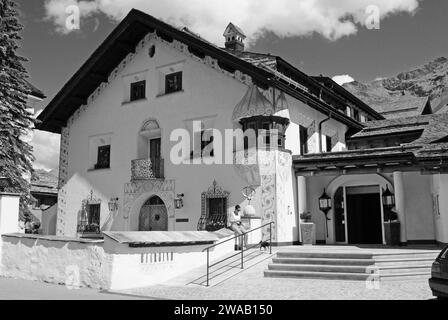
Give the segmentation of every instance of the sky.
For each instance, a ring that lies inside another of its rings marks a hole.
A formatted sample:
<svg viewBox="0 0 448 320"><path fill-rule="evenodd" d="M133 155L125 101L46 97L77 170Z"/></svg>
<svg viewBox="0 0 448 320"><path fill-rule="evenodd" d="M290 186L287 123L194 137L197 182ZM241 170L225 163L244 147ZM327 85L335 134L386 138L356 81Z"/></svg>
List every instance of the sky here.
<svg viewBox="0 0 448 320"><path fill-rule="evenodd" d="M222 34L229 21L239 26L247 36L247 49L251 51L279 55L309 75L328 75L341 83L354 80L364 82L395 75L441 56L448 57L448 18L448 1L444 0L236 0L93 0L89 1L69 0L16 0L20 7L21 15L20 20L24 26L20 54L29 59L25 65L29 73L31 82L45 93L47 97L42 103L41 109L47 104L88 57L107 36L131 8L136 8L176 26L186 26L210 41L222 47L224 40ZM36 158L35 166L39 168L52 169L58 166L59 139L57 135L36 131L33 142ZM73 4L79 8L80 22L78 30L67 29L66 20L73 12Z"/></svg>

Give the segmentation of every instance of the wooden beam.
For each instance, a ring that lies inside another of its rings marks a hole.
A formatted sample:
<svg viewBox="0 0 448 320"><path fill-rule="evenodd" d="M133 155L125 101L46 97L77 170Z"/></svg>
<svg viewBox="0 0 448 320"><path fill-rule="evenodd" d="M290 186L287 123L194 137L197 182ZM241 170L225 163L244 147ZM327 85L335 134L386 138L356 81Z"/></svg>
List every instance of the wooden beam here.
<svg viewBox="0 0 448 320"><path fill-rule="evenodd" d="M108 82L108 75L99 73L89 73L88 75L88 79L93 81L96 82Z"/></svg>
<svg viewBox="0 0 448 320"><path fill-rule="evenodd" d="M128 42L124 41L118 41L116 44L117 47L125 51L129 51L130 52L135 53L135 46Z"/></svg>
<svg viewBox="0 0 448 320"><path fill-rule="evenodd" d="M85 97L75 96L71 96L69 99L77 104L84 105L88 104L87 103L87 99L89 98Z"/></svg>
<svg viewBox="0 0 448 320"><path fill-rule="evenodd" d="M59 127L64 127L66 126L66 122L61 120L55 119L49 119L50 120L48 122L52 125Z"/></svg>
<svg viewBox="0 0 448 320"><path fill-rule="evenodd" d="M393 173L394 171L411 172L418 172L422 169L417 166L413 167L407 166L391 166L376 167L372 167L352 168L345 168L341 170L337 169L320 170L316 169L309 169L303 171L299 169L294 170L296 175L311 176L334 176L356 174L361 174L384 173Z"/></svg>

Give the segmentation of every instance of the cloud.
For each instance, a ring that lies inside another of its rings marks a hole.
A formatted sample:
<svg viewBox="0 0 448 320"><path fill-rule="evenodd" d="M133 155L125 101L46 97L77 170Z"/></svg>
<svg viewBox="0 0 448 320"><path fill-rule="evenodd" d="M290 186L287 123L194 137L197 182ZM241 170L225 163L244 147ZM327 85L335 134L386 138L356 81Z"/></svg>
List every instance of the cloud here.
<svg viewBox="0 0 448 320"><path fill-rule="evenodd" d="M32 139L31 143L33 147L33 152L35 157L34 168L39 169L51 170L59 167L59 155L60 135L51 133L38 130L34 130Z"/></svg>
<svg viewBox="0 0 448 320"><path fill-rule="evenodd" d="M355 81L355 79L349 75L337 75L332 78L332 80L336 82L337 84L342 85L346 83L349 83Z"/></svg>
<svg viewBox="0 0 448 320"><path fill-rule="evenodd" d="M83 19L102 13L113 20L120 21L133 8L139 9L171 24L188 27L210 41L221 45L223 41L222 34L228 22L232 21L243 29L251 41L255 40L268 30L281 38L295 36L306 36L317 33L331 40L336 40L342 37L355 34L359 28L369 22L370 12L365 10L372 5L376 5L379 9L381 19L399 13L414 13L418 7L418 0L274 0L172 0L94 0L90 1L80 0L46 0L45 5L47 19L53 22L58 32L69 33L65 26L67 17L66 8L71 5L77 4L80 10L81 18L81 31Z"/></svg>

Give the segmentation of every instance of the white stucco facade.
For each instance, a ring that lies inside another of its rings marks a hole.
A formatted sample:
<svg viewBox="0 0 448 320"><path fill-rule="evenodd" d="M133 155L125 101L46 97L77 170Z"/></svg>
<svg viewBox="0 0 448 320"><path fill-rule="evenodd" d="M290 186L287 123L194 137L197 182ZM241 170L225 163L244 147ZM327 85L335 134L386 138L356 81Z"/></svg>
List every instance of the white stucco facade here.
<svg viewBox="0 0 448 320"><path fill-rule="evenodd" d="M215 61L207 57L201 60L191 55L177 42L170 44L153 35L148 35L138 47L136 53L129 55L111 75L108 84L104 84L89 98L87 106L83 106L69 119L67 127L62 130L61 143L60 180L57 227L57 235L74 236L83 202L92 192L95 198L101 201L101 230L138 230L138 218L139 208L152 195L158 195L165 203L169 215L168 227L169 231L196 230L201 214L201 193L207 191L215 179L220 188L230 193L227 205L227 211L239 203L243 208L247 203L241 192L242 188L253 184L241 168L231 164L201 165L175 165L170 160L170 150L178 141L170 141L170 133L179 128L191 131L191 122L200 119L207 129L215 128L223 134L226 129L240 128L239 124L231 120L233 111L252 84L250 78L240 73L233 77L218 68ZM259 160L271 159L267 169L257 168L258 181L255 185L256 193L251 203L255 208L258 215L278 220L278 242L297 242L299 238L295 179L292 169L291 157L300 153L299 126L314 127L307 143L311 152L318 152L318 123L327 117L298 100L286 95L288 107L277 114L291 120L286 132L285 151L259 152ZM142 157L140 130L145 122L150 119L155 120L160 127L161 155L164 160L164 180L141 182L131 183L131 161ZM110 169L92 170L92 146L99 139L111 144ZM323 123L322 134L336 138L333 151L344 150L346 126L334 120ZM165 95L161 93L162 75L171 69L183 72L182 91ZM129 103L129 82L146 80L146 99ZM184 208L174 209L174 198L181 193L185 195L183 199ZM111 214L108 208L110 198L118 198L118 211ZM262 92L268 100L272 100L273 89ZM151 58L147 51L155 45L155 55ZM267 209L273 200L274 209ZM271 198L268 206L265 200Z"/></svg>

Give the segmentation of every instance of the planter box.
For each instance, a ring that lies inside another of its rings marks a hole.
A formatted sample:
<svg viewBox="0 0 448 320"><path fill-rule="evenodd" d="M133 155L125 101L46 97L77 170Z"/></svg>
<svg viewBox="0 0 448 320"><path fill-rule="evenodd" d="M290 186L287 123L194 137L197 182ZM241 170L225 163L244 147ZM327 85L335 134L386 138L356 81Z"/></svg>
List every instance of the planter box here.
<svg viewBox="0 0 448 320"><path fill-rule="evenodd" d="M316 227L314 223L301 223L300 226L302 238L302 244L305 245L315 245L316 243Z"/></svg>
<svg viewBox="0 0 448 320"><path fill-rule="evenodd" d="M384 226L385 234L386 245L397 246L401 245L400 244L400 222L384 222Z"/></svg>

